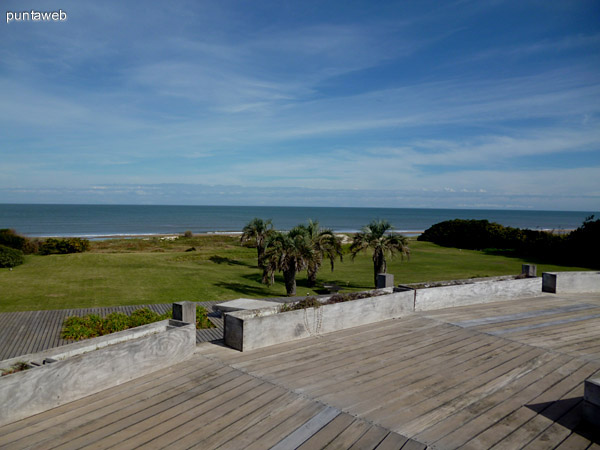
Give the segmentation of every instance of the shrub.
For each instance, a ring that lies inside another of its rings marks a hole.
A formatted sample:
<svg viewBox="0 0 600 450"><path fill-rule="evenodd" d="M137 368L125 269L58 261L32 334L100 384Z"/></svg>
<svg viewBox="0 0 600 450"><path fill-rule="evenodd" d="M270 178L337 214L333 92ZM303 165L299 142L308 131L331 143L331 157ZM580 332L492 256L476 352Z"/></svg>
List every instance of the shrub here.
<svg viewBox="0 0 600 450"><path fill-rule="evenodd" d="M187 238L192 238L193 236L193 235L192 231L188 230L187 229L184 233L184 237Z"/></svg>
<svg viewBox="0 0 600 450"><path fill-rule="evenodd" d="M103 321L102 328L102 334L108 334L124 330L132 327L131 322L131 318L125 314L120 312L113 312L105 317Z"/></svg>
<svg viewBox="0 0 600 450"><path fill-rule="evenodd" d="M208 313L207 309L201 306L197 306L196 311L196 328L199 329L213 328L216 326L210 322L208 318Z"/></svg>
<svg viewBox="0 0 600 450"><path fill-rule="evenodd" d="M286 303L281 306L280 312L284 312L297 310L309 308L319 308L323 304L318 301L316 297L307 297L295 303Z"/></svg>
<svg viewBox="0 0 600 450"><path fill-rule="evenodd" d="M0 268L11 268L23 264L24 260L23 251L19 250L2 245L0 245Z"/></svg>
<svg viewBox="0 0 600 450"><path fill-rule="evenodd" d="M0 229L0 245L1 245L15 249L21 250L22 251L28 239L24 237L17 234L15 230L11 229Z"/></svg>
<svg viewBox="0 0 600 450"><path fill-rule="evenodd" d="M84 252L88 250L90 245L89 240L78 238L67 238L65 239L49 238L40 243L38 251L40 255L59 254L67 254Z"/></svg>
<svg viewBox="0 0 600 450"><path fill-rule="evenodd" d="M63 339L76 340L86 339L100 336L172 318L172 310L163 314L159 314L147 308L142 308L134 311L130 316L120 312L115 312L107 315L104 319L97 315L92 314L81 317L69 317L64 321L61 336ZM204 308L198 305L196 319L196 328L213 328L214 326L208 319L208 311Z"/></svg>

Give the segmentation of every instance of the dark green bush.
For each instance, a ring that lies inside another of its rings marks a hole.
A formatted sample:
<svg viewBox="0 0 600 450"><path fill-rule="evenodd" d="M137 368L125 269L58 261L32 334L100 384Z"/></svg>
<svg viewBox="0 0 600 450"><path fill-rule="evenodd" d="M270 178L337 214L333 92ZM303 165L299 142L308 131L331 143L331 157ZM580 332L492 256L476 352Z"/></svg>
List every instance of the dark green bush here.
<svg viewBox="0 0 600 450"><path fill-rule="evenodd" d="M0 245L23 251L25 245L27 240L28 239L17 234L15 230L11 229L0 229Z"/></svg>
<svg viewBox="0 0 600 450"><path fill-rule="evenodd" d="M11 268L23 264L24 260L23 251L19 250L2 245L0 245L0 268Z"/></svg>
<svg viewBox="0 0 600 450"><path fill-rule="evenodd" d="M594 220L592 215L584 221L583 225L567 235L554 234L550 232L506 227L496 223L491 223L486 220L464 220L458 219L441 222L432 226L417 238L421 241L429 241L444 246L480 250L485 249L508 250L517 255L525 257L532 257L559 264L570 264L594 268L600 267L600 262L597 255L600 250L600 220Z"/></svg>
<svg viewBox="0 0 600 450"><path fill-rule="evenodd" d="M38 253L42 255L57 254L65 254L85 252L85 251L89 250L90 244L89 240L78 238L67 238L63 239L49 238L39 243Z"/></svg>

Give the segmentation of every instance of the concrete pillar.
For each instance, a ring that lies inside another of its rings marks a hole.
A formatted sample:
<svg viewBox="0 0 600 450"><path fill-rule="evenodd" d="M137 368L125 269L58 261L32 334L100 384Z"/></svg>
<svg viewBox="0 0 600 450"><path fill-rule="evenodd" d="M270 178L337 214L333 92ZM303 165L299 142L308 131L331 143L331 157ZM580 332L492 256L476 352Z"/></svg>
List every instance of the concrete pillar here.
<svg viewBox="0 0 600 450"><path fill-rule="evenodd" d="M377 289L380 289L390 287L394 287L394 278L393 274L381 273L377 275Z"/></svg>
<svg viewBox="0 0 600 450"><path fill-rule="evenodd" d="M173 319L187 323L196 324L196 307L195 303L187 301L183 302L175 302L172 307L173 313Z"/></svg>
<svg viewBox="0 0 600 450"><path fill-rule="evenodd" d="M584 391L583 414L585 420L596 427L600 427L600 378L592 379L591 378L584 381Z"/></svg>
<svg viewBox="0 0 600 450"><path fill-rule="evenodd" d="M522 274L525 274L526 277L536 277L537 270L537 266L536 265L528 264L523 264L522 267Z"/></svg>

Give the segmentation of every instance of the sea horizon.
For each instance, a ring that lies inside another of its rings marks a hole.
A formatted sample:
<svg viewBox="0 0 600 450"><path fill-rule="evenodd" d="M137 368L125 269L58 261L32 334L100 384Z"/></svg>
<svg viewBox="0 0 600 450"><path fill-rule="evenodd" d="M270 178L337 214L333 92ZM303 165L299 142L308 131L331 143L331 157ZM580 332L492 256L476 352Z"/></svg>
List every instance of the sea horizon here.
<svg viewBox="0 0 600 450"><path fill-rule="evenodd" d="M323 228L330 228L336 232L356 232L373 219L384 219L389 221L397 232L409 234L418 234L434 224L445 220L460 219L484 219L507 226L541 230L568 230L578 228L586 218L597 213L590 211L565 211L428 208L411 208L268 206L186 205L131 205L2 203L0 207L0 228L12 228L23 235L31 237L79 237L91 239L103 238L182 234L188 230L198 234L241 232L243 227L255 217L272 220L276 229L287 230L310 219L318 221Z"/></svg>

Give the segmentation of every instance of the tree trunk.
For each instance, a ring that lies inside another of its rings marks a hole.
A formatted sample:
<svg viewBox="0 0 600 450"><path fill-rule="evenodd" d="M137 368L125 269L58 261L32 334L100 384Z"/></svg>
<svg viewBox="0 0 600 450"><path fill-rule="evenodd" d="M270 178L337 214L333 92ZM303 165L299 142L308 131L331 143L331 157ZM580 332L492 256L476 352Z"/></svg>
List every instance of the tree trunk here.
<svg viewBox="0 0 600 450"><path fill-rule="evenodd" d="M257 256L258 254L257 261L257 266L260 270L260 268L264 268L264 249L262 246L258 245L257 248Z"/></svg>
<svg viewBox="0 0 600 450"><path fill-rule="evenodd" d="M377 287L377 275L380 273L387 273L387 266L385 258L383 252L379 251L375 251L373 256L374 268L374 286Z"/></svg>
<svg viewBox="0 0 600 450"><path fill-rule="evenodd" d="M320 265L318 264L314 264L316 265L309 266L307 269L307 283L308 287L314 287L316 284L318 269L319 271Z"/></svg>
<svg viewBox="0 0 600 450"><path fill-rule="evenodd" d="M263 270L261 282L262 284L271 285L274 283L274 273L269 271L265 266L261 269Z"/></svg>
<svg viewBox="0 0 600 450"><path fill-rule="evenodd" d="M286 288L287 296L296 296L296 270L293 266L291 269L283 271L284 280Z"/></svg>

